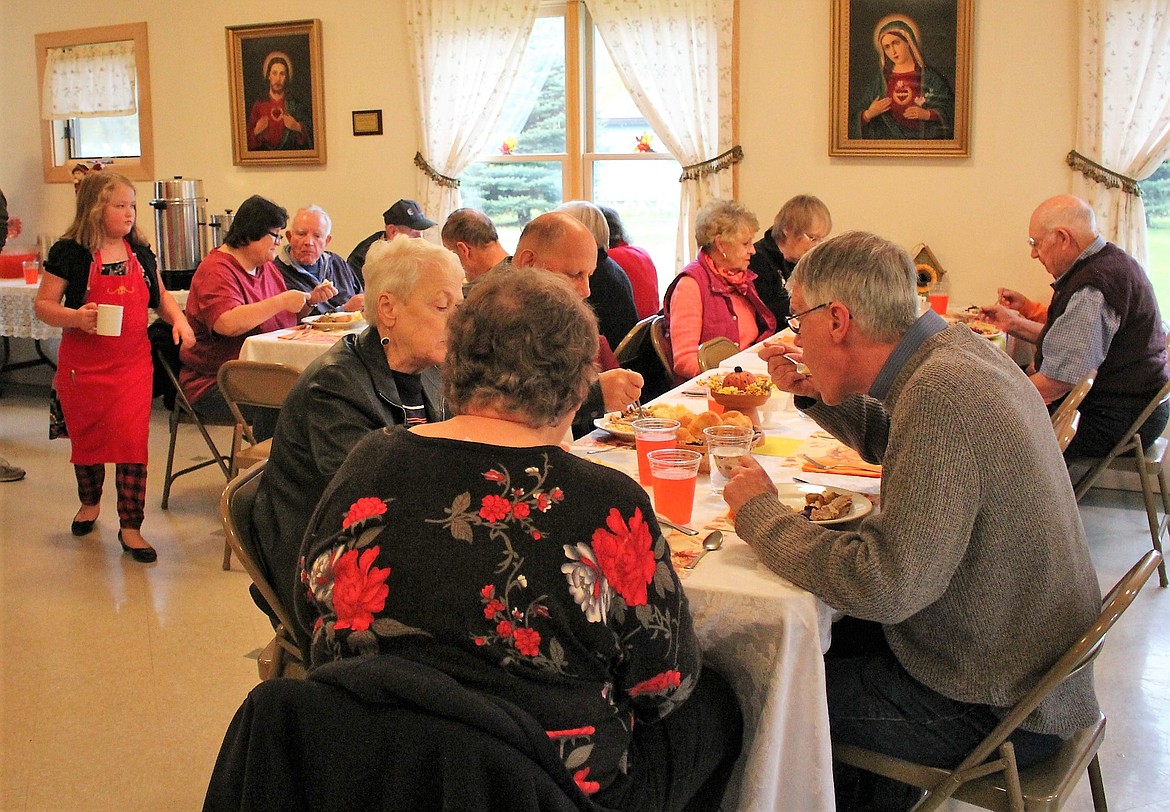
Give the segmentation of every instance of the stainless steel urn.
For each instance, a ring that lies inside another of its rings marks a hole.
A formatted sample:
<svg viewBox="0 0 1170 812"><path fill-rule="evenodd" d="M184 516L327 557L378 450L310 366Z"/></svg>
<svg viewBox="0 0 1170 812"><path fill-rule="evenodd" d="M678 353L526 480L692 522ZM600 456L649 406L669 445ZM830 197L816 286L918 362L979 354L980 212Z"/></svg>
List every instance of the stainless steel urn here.
<svg viewBox="0 0 1170 812"><path fill-rule="evenodd" d="M155 197L150 204L155 210L155 221L158 244L159 269L164 273L164 283L175 281L178 287L187 287L191 275L210 248L207 230L206 207L202 181L176 176L172 179L155 181L154 186Z"/></svg>

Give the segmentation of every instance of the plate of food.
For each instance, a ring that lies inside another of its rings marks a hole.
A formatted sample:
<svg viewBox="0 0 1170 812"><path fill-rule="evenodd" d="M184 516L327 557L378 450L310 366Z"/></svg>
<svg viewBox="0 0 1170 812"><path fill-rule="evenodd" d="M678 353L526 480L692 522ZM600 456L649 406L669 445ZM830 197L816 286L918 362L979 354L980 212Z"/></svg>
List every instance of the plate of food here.
<svg viewBox="0 0 1170 812"><path fill-rule="evenodd" d="M873 505L867 497L859 493L839 488L801 483L777 483L778 495L781 503L798 513L802 513L814 524L830 526L861 518L872 511Z"/></svg>
<svg viewBox="0 0 1170 812"><path fill-rule="evenodd" d="M322 330L346 330L354 328L364 323L364 315L360 312L335 312L305 317L300 321L310 328Z"/></svg>
<svg viewBox="0 0 1170 812"><path fill-rule="evenodd" d="M611 412L593 421L595 426L617 438L630 442L634 442L633 422L644 417L671 419L679 420L682 425L696 415L685 407L666 404L657 404L640 408L631 405L623 412Z"/></svg>

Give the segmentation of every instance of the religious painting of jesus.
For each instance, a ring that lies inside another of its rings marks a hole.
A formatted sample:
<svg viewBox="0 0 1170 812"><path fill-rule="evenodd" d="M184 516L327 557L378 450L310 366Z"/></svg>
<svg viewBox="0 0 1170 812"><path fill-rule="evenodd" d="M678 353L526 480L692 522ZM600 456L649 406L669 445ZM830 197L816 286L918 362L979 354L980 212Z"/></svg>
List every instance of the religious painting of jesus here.
<svg viewBox="0 0 1170 812"><path fill-rule="evenodd" d="M233 161L236 165L325 164L324 119L320 20L302 21L231 27L227 29L232 128Z"/></svg>

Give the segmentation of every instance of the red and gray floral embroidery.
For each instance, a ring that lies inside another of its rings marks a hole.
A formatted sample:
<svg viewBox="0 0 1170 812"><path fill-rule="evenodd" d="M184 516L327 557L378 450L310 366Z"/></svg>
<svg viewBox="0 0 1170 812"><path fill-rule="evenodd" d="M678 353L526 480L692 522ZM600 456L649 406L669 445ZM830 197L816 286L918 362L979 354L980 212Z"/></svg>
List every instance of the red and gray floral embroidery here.
<svg viewBox="0 0 1170 812"><path fill-rule="evenodd" d="M502 647L505 652L499 663L503 666L520 661L565 675L569 664L562 644L555 637L545 640L532 624L535 619L550 617L543 595L529 601L522 608L518 605L510 605L510 597L515 593L523 593L527 588L527 579L522 575L508 578L503 589L498 593L494 584L487 584L480 590L480 598L483 605L483 616L488 628L481 633L471 635L476 646Z"/></svg>
<svg viewBox="0 0 1170 812"><path fill-rule="evenodd" d="M378 638L398 637L404 634L430 636L426 632L405 625L383 615L390 593L388 581L392 568L374 566L381 552L380 546L373 543L384 527L389 501L373 497L363 497L354 502L343 517L342 529L329 546L314 559L312 567L301 577L312 599L320 607L321 615L314 627L314 638L333 651L335 656L346 656L344 649L357 654L372 654L378 652Z"/></svg>
<svg viewBox="0 0 1170 812"><path fill-rule="evenodd" d="M591 741L596 729L590 725L567 730L545 731L558 748L559 756L564 765L572 774L575 782L585 795L592 795L600 790L600 783L588 779L591 768L583 766L591 755L593 748Z"/></svg>

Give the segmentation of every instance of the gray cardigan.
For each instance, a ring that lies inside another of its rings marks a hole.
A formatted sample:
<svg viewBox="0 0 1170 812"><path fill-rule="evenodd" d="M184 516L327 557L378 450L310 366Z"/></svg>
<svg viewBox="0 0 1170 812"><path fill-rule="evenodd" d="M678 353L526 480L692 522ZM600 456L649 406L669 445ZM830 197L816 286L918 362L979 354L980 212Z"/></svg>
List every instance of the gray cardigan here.
<svg viewBox="0 0 1170 812"><path fill-rule="evenodd" d="M270 455L252 513L264 567L274 588L290 611L302 538L320 496L353 447L372 430L404 424L405 414L376 329L371 327L357 335L348 335L306 368L282 407ZM437 366L421 373L427 420L433 422L448 418Z"/></svg>
<svg viewBox="0 0 1170 812"><path fill-rule="evenodd" d="M926 339L901 369L884 401L854 395L836 408L817 403L806 413L868 460L883 463L882 511L862 520L855 530L832 530L810 524L766 494L750 500L737 514L737 529L771 569L849 615L881 623L896 658L915 679L947 697L1002 709L1012 706L1086 629L1100 610L1100 593L1068 475L1046 409L1034 387L1004 353L960 324ZM1088 669L1062 686L1025 721L1026 729L1065 737L1096 719L1099 710Z"/></svg>

